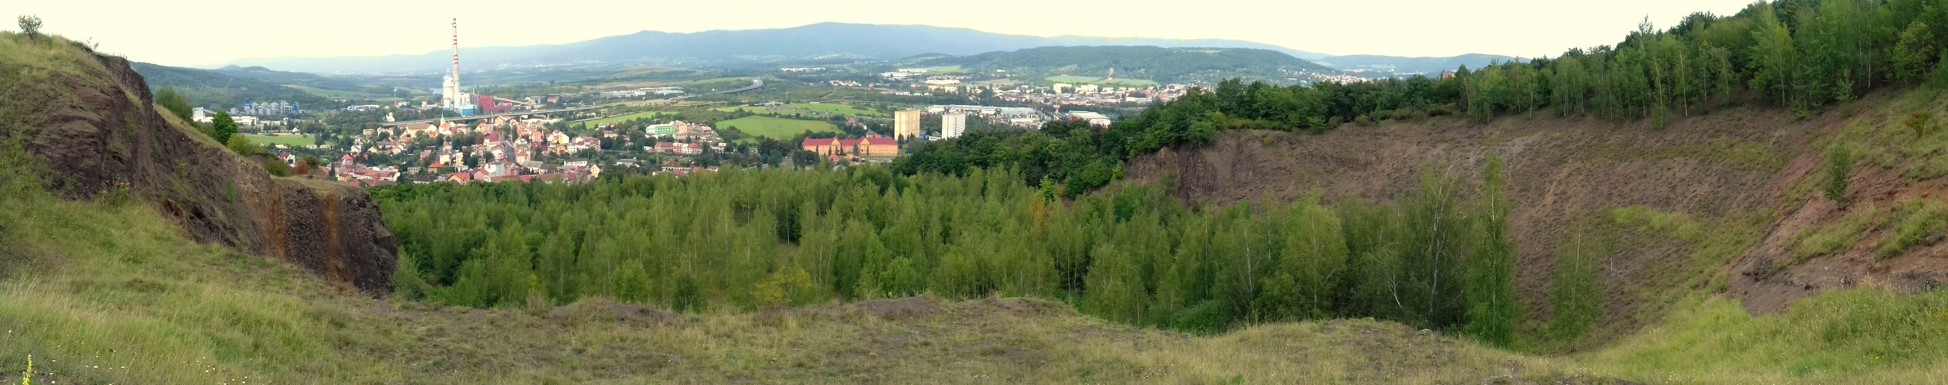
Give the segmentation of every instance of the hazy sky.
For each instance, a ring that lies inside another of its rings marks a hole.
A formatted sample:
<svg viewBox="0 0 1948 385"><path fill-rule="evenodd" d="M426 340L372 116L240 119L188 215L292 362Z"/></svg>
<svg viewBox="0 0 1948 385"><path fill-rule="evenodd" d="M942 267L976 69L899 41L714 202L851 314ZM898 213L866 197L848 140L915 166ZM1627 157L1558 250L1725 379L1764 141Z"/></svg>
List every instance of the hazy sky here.
<svg viewBox="0 0 1948 385"><path fill-rule="evenodd" d="M302 57L416 54L448 48L449 18L460 18L463 55L466 47L559 44L646 30L689 32L723 29L781 28L821 22L934 25L1022 35L1240 39L1329 54L1377 54L1411 56L1448 56L1471 52L1530 57L1556 55L1568 48L1615 44L1647 16L1661 29L1698 10L1729 16L1751 0L1364 0L1296 1L1262 0L1125 1L1001 0L956 1L802 0L590 1L586 0L494 1L174 1L22 0L0 5L0 18L33 13L45 19L44 31L98 44L103 51L142 61L181 66L216 67L245 57Z"/></svg>

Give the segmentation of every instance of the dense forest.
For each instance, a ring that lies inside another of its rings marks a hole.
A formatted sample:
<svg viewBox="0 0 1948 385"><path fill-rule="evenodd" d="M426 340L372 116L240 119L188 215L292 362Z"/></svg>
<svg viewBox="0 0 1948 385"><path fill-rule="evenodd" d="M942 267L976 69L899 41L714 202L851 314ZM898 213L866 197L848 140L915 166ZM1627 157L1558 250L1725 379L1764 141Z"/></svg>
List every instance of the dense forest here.
<svg viewBox="0 0 1948 385"><path fill-rule="evenodd" d="M930 293L955 299L997 294L1070 300L1089 313L1124 322L1203 331L1221 330L1240 323L1333 317L1380 317L1506 344L1513 332L1512 247L1503 235L1506 209L1499 201L1493 173L1480 184L1428 176L1419 194L1395 204L1351 203L1328 207L1315 200L1287 204L1267 203L1208 210L1184 206L1157 187L1134 186L1065 202L1052 190L1028 187L1017 172L975 170L965 177L898 176L884 168L856 168L845 171L730 171L686 177L614 177L583 185L531 184L419 185L376 190L388 222L403 242L396 289L400 296L475 307L549 306L597 296L668 305L678 310L745 309Z"/></svg>
<svg viewBox="0 0 1948 385"><path fill-rule="evenodd" d="M1500 64L1472 70L1464 67L1443 78L1416 77L1347 84L1323 83L1308 87L1230 81L1150 109L1100 132L1066 125L1039 133L972 135L958 143L939 143L918 147L895 168L901 172L963 174L972 168L1002 166L1021 169L1027 183L1059 182L1075 193L1103 186L1126 159L1167 147L1205 143L1221 130L1252 129L1318 132L1349 124L1369 125L1388 120L1413 120L1450 115L1484 123L1498 116L1539 112L1620 120L1647 120L1653 127L1725 106L1752 103L1787 109L1804 118L1817 108L1849 102L1878 87L1927 83L1947 88L1948 5L1939 0L1784 0L1753 4L1731 18L1695 13L1673 28L1658 32L1647 22L1617 45L1571 50L1558 57Z"/></svg>

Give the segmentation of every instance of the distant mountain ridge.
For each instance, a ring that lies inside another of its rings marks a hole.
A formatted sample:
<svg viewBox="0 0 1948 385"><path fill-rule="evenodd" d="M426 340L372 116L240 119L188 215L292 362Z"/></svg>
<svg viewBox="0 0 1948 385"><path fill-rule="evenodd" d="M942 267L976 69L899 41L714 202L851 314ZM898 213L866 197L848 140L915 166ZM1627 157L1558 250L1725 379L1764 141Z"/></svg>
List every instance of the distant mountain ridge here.
<svg viewBox="0 0 1948 385"><path fill-rule="evenodd" d="M954 65L970 71L990 72L1000 70L1016 73L1028 73L1045 76L1064 75L1104 77L1114 68L1117 79L1139 79L1167 83L1215 82L1230 78L1281 83L1294 83L1310 74L1334 74L1336 70L1280 52L1260 49L1133 46L1081 46L1077 47L1043 47L921 60L918 64L931 66Z"/></svg>
<svg viewBox="0 0 1948 385"><path fill-rule="evenodd" d="M1051 46L1134 46L1246 48L1276 51L1296 57L1325 57L1321 54L1247 41L1211 39L1195 40L1064 36L1044 37L997 34L968 29L925 26L822 23L790 28L746 30L723 30L689 33L647 31L566 44L517 47L462 47L462 59L472 68L512 65L554 64L597 61L610 62L653 60L789 60L831 55L845 55L890 60L925 54L969 55ZM439 72L448 67L447 50L437 49L424 54L325 58L256 58L239 60L234 65L270 67L278 70L322 73Z"/></svg>

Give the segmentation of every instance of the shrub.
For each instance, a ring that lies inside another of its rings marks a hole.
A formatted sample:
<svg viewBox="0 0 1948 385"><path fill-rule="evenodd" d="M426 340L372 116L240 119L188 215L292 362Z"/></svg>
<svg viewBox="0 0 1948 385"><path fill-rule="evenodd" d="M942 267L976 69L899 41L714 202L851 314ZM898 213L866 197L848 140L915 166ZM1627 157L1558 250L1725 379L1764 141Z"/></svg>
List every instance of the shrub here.
<svg viewBox="0 0 1948 385"><path fill-rule="evenodd" d="M257 154L260 150L254 143L250 142L248 138L242 135L230 135L225 145L231 151L240 155L249 156Z"/></svg>
<svg viewBox="0 0 1948 385"><path fill-rule="evenodd" d="M1924 137L1931 134L1932 125L1930 125L1933 115L1931 112L1918 112L1911 115L1903 124L1913 132L1916 138Z"/></svg>
<svg viewBox="0 0 1948 385"><path fill-rule="evenodd" d="M1825 173L1824 191L1827 198L1844 205L1847 201L1846 192L1848 186L1847 178L1853 164L1852 152L1842 145L1835 145L1828 153L1828 161Z"/></svg>
<svg viewBox="0 0 1948 385"><path fill-rule="evenodd" d="M193 109L189 100L183 94L172 87L164 87L156 91L154 100L172 114L184 122L189 123L193 122Z"/></svg>
<svg viewBox="0 0 1948 385"><path fill-rule="evenodd" d="M262 161L266 171L275 176L286 177L293 175L294 173L292 168L281 160L274 157L268 157Z"/></svg>

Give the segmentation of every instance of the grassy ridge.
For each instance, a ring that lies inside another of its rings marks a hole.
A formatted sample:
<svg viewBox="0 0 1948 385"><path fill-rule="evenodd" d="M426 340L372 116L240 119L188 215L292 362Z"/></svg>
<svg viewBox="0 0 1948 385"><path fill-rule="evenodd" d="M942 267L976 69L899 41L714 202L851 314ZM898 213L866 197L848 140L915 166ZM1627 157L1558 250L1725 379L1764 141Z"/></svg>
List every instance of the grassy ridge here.
<svg viewBox="0 0 1948 385"><path fill-rule="evenodd" d="M29 353L35 356L36 383L596 383L776 381L790 383L926 383L1063 382L1154 383L1285 382L1300 378L1332 382L1447 383L1498 376L1512 364L1527 378L1584 378L1551 359L1521 356L1421 333L1397 324L1358 320L1265 325L1213 338L1102 323L1049 301L987 299L956 303L920 298L752 312L683 315L596 299L553 309L471 310L367 299L281 263L188 242L171 224L140 203L73 202L10 195L0 207L17 214L0 219L6 255L0 293L0 381L17 381Z"/></svg>

